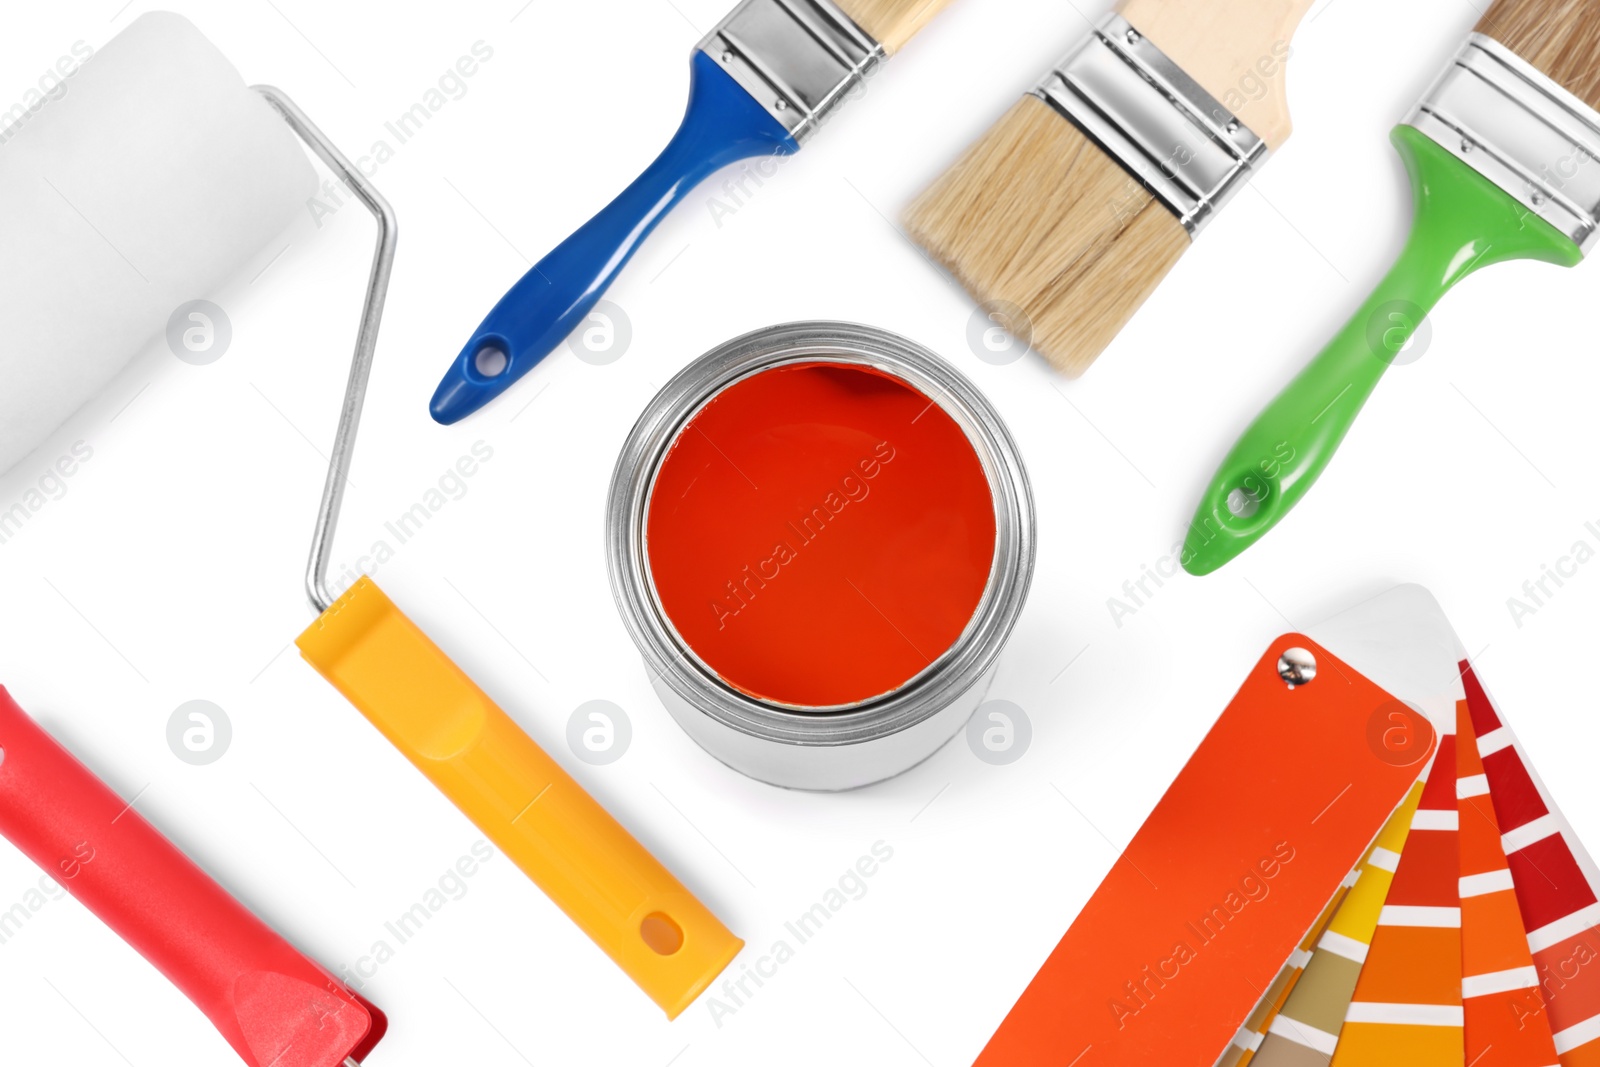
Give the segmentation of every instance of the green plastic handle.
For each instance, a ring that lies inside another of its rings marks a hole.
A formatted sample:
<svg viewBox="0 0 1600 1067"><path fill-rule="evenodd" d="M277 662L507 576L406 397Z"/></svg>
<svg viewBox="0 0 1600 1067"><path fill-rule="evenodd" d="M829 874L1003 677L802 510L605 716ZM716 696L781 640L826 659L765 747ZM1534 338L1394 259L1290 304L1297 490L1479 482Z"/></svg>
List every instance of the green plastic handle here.
<svg viewBox="0 0 1600 1067"><path fill-rule="evenodd" d="M1325 349L1267 406L1240 438L1214 476L1192 520L1180 559L1185 569L1196 576L1211 573L1235 558L1277 524L1313 485L1334 454L1384 372L1404 350L1431 309L1458 282L1482 267L1519 258L1572 266L1583 258L1578 246L1515 199L1414 128L1402 124L1390 135L1406 166L1414 192L1415 220L1402 255L1374 292Z"/></svg>

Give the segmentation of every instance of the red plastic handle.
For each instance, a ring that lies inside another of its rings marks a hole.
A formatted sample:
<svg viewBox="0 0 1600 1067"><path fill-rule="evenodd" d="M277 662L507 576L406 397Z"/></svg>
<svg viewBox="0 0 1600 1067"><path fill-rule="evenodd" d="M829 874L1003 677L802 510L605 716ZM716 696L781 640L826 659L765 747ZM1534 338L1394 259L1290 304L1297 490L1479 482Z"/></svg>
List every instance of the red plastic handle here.
<svg viewBox="0 0 1600 1067"><path fill-rule="evenodd" d="M220 886L31 719L0 686L0 832L187 994L250 1067L339 1067L347 1058L362 1059L387 1029L384 1017L278 935Z"/></svg>

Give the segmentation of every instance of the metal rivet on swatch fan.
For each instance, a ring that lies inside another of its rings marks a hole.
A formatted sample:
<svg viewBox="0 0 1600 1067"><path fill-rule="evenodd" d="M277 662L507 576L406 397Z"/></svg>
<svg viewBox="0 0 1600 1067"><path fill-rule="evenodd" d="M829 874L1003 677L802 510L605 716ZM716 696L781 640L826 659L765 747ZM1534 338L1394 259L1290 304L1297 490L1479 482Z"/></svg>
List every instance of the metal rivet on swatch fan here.
<svg viewBox="0 0 1600 1067"><path fill-rule="evenodd" d="M1303 648L1296 647L1286 650L1280 657L1277 667L1279 675L1291 689L1312 682L1316 676L1317 666L1314 654Z"/></svg>

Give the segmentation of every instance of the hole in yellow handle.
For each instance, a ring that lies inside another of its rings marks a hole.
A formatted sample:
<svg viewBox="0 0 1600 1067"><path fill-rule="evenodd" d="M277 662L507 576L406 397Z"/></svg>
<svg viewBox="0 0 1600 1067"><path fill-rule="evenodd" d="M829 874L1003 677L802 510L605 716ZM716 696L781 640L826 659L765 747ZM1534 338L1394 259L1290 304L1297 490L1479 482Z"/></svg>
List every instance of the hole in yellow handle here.
<svg viewBox="0 0 1600 1067"><path fill-rule="evenodd" d="M640 935L648 947L659 955L670 956L677 952L682 946L684 938L681 928L668 916L657 911L646 916L640 925Z"/></svg>

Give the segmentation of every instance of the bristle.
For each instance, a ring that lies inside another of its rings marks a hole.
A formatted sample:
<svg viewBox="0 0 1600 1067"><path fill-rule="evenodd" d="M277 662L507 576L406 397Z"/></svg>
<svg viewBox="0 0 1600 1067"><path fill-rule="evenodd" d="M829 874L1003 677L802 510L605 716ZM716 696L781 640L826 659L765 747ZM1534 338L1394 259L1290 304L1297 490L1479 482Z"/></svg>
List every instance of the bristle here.
<svg viewBox="0 0 1600 1067"><path fill-rule="evenodd" d="M837 6L871 37L882 44L888 54L894 54L953 0L836 0Z"/></svg>
<svg viewBox="0 0 1600 1067"><path fill-rule="evenodd" d="M1600 0L1496 0L1477 25L1477 32L1494 38L1593 108L1600 109Z"/></svg>
<svg viewBox="0 0 1600 1067"><path fill-rule="evenodd" d="M1080 375L1124 326L1192 242L1181 223L1113 159L1040 99L1028 94L909 206L905 221L912 238L949 269L980 303L1009 303L1021 309L1033 347L1065 374Z"/></svg>

